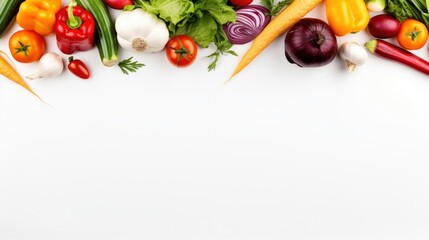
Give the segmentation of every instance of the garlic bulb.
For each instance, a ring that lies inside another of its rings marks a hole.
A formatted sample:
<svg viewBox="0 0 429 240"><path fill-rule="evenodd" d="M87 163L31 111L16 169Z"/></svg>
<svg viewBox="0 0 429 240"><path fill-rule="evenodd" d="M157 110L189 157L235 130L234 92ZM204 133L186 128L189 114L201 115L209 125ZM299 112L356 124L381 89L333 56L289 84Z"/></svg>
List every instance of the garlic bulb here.
<svg viewBox="0 0 429 240"><path fill-rule="evenodd" d="M125 49L145 53L159 52L159 51L163 50L169 38L169 32L165 22L156 16L145 11L142 9L138 8L131 11L123 11L117 18L115 22L115 28L117 32L117 39L120 46Z"/></svg>
<svg viewBox="0 0 429 240"><path fill-rule="evenodd" d="M368 56L366 49L357 43L353 42L346 42L341 45L341 46L339 50L339 54L342 59L345 60L347 66L349 71L351 72L355 70L356 66L359 66L365 64L367 60Z"/></svg>
<svg viewBox="0 0 429 240"><path fill-rule="evenodd" d="M39 61L39 69L36 73L26 76L27 79L32 80L40 78L49 77L56 77L60 75L63 72L64 68L64 64L62 59L58 54L54 53L45 53Z"/></svg>

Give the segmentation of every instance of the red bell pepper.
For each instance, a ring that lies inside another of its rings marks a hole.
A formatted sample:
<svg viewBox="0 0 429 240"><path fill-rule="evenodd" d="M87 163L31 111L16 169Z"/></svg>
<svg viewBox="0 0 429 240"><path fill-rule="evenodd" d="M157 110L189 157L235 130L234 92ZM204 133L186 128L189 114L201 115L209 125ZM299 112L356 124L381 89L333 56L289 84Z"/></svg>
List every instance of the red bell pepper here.
<svg viewBox="0 0 429 240"><path fill-rule="evenodd" d="M65 54L71 54L77 51L86 51L94 47L95 21L93 17L89 12L78 6L76 1L72 0L69 5L61 9L56 15L55 31L58 48Z"/></svg>

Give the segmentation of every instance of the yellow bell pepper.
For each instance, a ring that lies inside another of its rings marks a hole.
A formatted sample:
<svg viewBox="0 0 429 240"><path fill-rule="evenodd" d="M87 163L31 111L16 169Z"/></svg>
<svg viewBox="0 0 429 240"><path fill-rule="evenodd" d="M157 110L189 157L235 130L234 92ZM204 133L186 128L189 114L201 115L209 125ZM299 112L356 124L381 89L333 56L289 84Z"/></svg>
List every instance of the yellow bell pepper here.
<svg viewBox="0 0 429 240"><path fill-rule="evenodd" d="M60 10L61 6L61 0L27 0L21 4L18 13L16 17L16 21L21 28L28 30L33 30L41 35L46 36L54 32L54 26L56 19L55 14Z"/></svg>
<svg viewBox="0 0 429 240"><path fill-rule="evenodd" d="M357 32L366 28L370 19L370 15L364 0L325 0L326 8L326 13L329 24L337 36L343 36L347 34Z"/></svg>

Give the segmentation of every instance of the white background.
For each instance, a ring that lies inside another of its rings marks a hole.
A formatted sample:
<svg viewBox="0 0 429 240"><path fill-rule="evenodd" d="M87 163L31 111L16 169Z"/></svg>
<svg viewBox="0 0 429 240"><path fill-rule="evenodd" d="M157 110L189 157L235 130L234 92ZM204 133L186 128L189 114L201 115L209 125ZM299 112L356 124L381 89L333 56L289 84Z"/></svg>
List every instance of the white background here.
<svg viewBox="0 0 429 240"><path fill-rule="evenodd" d="M230 83L224 84L240 59L232 56L222 57L215 72L206 72L209 61L204 57L215 49L201 49L196 64L181 70L169 65L163 53L137 55L121 50L121 60L131 56L147 65L137 73L127 76L122 74L118 67L107 68L101 65L96 49L74 55L89 64L94 76L88 81L80 80L66 71L58 78L37 80L29 84L51 107L43 104L17 85L0 77L0 240L95 240L133 240L137 239L160 240L184 239L189 240L281 240L361 239L418 240L429 239L429 77L404 66L371 55L366 65L349 74L339 57L326 67L311 69L289 64L283 55L283 36L275 42ZM340 43L351 39L362 44L371 37L365 32L337 39ZM14 63L23 77L36 70L37 64ZM0 48L8 53L7 40L18 28L15 24L0 41ZM322 4L308 15L326 20ZM53 35L47 41L49 51L58 52ZM428 60L429 56L426 46L415 53ZM249 45L233 47L241 56Z"/></svg>

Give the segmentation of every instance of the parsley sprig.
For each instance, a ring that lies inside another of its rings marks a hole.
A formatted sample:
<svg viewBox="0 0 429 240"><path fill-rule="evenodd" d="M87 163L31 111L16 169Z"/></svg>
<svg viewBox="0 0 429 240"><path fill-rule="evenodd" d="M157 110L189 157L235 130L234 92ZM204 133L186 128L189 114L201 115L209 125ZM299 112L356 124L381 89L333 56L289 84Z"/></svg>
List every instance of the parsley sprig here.
<svg viewBox="0 0 429 240"><path fill-rule="evenodd" d="M270 13L273 17L274 16L281 12L282 10L293 2L293 0L283 0L279 2L276 4L275 5L274 0L262 0L262 4L266 6L270 11Z"/></svg>
<svg viewBox="0 0 429 240"><path fill-rule="evenodd" d="M215 37L216 41L215 40L215 45L217 49L214 52L207 56L209 58L213 59L211 63L210 63L208 67L208 71L210 71L215 70L216 66L218 60L221 55L229 54L235 56L239 56L236 52L231 49L233 45L229 42L227 37L222 29L218 29L218 31Z"/></svg>
<svg viewBox="0 0 429 240"><path fill-rule="evenodd" d="M134 73L135 72L140 68L146 65L142 64L137 61L132 61L132 58L134 57L130 57L130 58L120 61L118 65L123 73L127 75L129 75L130 72Z"/></svg>

